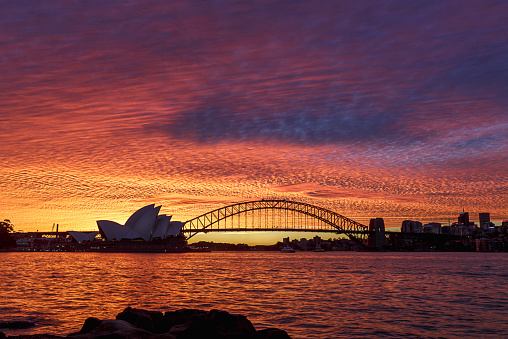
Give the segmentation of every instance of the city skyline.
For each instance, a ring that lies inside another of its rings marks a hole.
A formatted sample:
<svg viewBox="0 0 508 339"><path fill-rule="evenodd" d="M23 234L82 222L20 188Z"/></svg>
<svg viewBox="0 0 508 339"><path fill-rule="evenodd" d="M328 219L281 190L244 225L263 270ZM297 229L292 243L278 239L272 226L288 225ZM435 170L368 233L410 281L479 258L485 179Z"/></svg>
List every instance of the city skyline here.
<svg viewBox="0 0 508 339"><path fill-rule="evenodd" d="M339 3L325 0L318 6L306 2L184 1L159 1L62 2L51 0L40 3L9 2L0 4L0 40L3 46L0 61L0 159L1 219L10 219L18 231L48 231L55 222L64 230L97 230L96 219L123 222L137 209L148 204L162 205L161 213L173 216L173 220L185 221L206 212L232 203L267 198L301 201L331 210L367 225L371 218L384 218L387 228L400 228L404 219L446 223L465 210L474 222L480 212L488 212L495 223L507 218L508 114L508 46L506 42L508 3L501 1L400 1ZM249 234L237 241L255 243L260 235Z"/></svg>

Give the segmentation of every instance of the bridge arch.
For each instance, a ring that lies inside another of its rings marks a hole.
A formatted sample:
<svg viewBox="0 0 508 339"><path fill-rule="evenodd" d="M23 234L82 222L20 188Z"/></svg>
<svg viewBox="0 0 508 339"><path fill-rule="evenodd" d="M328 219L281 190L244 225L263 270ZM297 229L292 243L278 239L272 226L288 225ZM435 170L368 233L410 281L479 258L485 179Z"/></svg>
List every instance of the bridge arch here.
<svg viewBox="0 0 508 339"><path fill-rule="evenodd" d="M368 234L368 226L362 224L328 209L306 203L286 200L281 200L272 199L268 200L260 200L237 203L216 209L186 221L186 222L181 232L188 233L187 240L199 233L237 231L283 231L318 232L330 232L346 234L349 238L358 242L363 242L359 239ZM315 219L328 226L325 228L307 227L301 227L297 228L285 226L285 227L280 226L272 228L266 227L242 227L226 226L220 227L220 222L238 215L259 210L278 210L291 212L307 216Z"/></svg>

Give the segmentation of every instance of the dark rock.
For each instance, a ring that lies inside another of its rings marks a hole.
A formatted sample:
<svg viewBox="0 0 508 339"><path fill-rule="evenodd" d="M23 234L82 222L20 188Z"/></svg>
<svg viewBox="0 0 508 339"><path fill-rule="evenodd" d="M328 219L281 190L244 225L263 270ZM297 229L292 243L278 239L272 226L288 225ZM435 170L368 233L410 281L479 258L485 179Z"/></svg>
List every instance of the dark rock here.
<svg viewBox="0 0 508 339"><path fill-rule="evenodd" d="M163 333L167 332L170 328L171 327L168 327L164 319L163 313L162 312L154 311L149 311L149 314L152 319L153 332L156 333Z"/></svg>
<svg viewBox="0 0 508 339"><path fill-rule="evenodd" d="M173 326L169 332L169 333L179 339L187 339L200 338L215 339L224 338L220 334L216 327L211 320L203 318L197 317L186 323L178 325Z"/></svg>
<svg viewBox="0 0 508 339"><path fill-rule="evenodd" d="M99 326L102 322L103 321L99 319L94 317L90 317L85 320L83 326L79 332L72 333L68 335L68 337L73 336L75 336L81 334L85 334L92 331L93 330Z"/></svg>
<svg viewBox="0 0 508 339"><path fill-rule="evenodd" d="M76 339L96 339L100 338L107 339L126 339L133 338L131 339L152 338L174 338L168 335L158 335L134 326L126 321L122 320L103 320L99 326L91 331L87 333L81 334L76 335L71 338Z"/></svg>
<svg viewBox="0 0 508 339"><path fill-rule="evenodd" d="M276 328L270 328L266 329L257 331L256 338L259 339L291 339L291 338L286 331Z"/></svg>
<svg viewBox="0 0 508 339"><path fill-rule="evenodd" d="M17 329L26 329L35 326L35 323L28 321L9 321L5 322L0 322L0 328Z"/></svg>
<svg viewBox="0 0 508 339"><path fill-rule="evenodd" d="M167 325L164 319L162 312L154 311L149 311L141 309L137 309L129 307L127 307L123 312L119 313L116 317L117 320L122 320L126 321L135 326L144 330L149 331L155 333L163 333L168 331L171 327Z"/></svg>
<svg viewBox="0 0 508 339"><path fill-rule="evenodd" d="M171 328L176 325L180 325L184 324L197 317L204 317L208 312L202 310L190 309L183 309L181 310L173 311L169 311L164 314L164 320L167 325Z"/></svg>
<svg viewBox="0 0 508 339"><path fill-rule="evenodd" d="M244 316L238 315L234 315L224 311L214 310L208 312L197 310L182 310L173 312L166 312L165 318L171 325L170 333L174 335L178 338L194 338L198 337L215 338L247 338L252 337L256 334L256 330L250 321Z"/></svg>
<svg viewBox="0 0 508 339"><path fill-rule="evenodd" d="M90 339L94 338L111 339L135 338L178 339L192 339L196 338L213 339L287 339L291 337L284 331L274 328L257 331L252 324L245 316L231 314L225 311L213 310L209 312L193 309L184 309L165 313L150 311L128 307L116 316L116 320L102 320L92 317L87 318L79 332L71 333L66 337L74 339ZM27 339L62 338L58 336L41 334L43 335L27 335L8 337L9 338ZM0 331L0 339L5 338L5 334Z"/></svg>
<svg viewBox="0 0 508 339"><path fill-rule="evenodd" d="M256 333L256 330L252 324L245 316L239 315L234 315L224 311L213 310L209 312L208 317L216 327L221 335L228 336L228 337L242 335L246 335Z"/></svg>

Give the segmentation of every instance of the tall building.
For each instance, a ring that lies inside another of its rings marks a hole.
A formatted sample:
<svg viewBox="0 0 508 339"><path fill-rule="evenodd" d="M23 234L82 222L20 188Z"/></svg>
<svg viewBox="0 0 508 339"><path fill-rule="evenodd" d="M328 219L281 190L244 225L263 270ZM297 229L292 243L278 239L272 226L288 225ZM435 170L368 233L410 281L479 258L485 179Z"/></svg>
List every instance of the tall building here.
<svg viewBox="0 0 508 339"><path fill-rule="evenodd" d="M484 228L488 228L490 225L490 213L479 213L479 221L480 227Z"/></svg>
<svg viewBox="0 0 508 339"><path fill-rule="evenodd" d="M370 219L369 227L369 231L374 233L369 234L368 241L368 248L377 248L379 249L386 245L385 227L384 220L381 218Z"/></svg>
<svg viewBox="0 0 508 339"><path fill-rule="evenodd" d="M459 215L458 220L458 224L463 224L465 226L469 226L469 216L468 212L461 212Z"/></svg>

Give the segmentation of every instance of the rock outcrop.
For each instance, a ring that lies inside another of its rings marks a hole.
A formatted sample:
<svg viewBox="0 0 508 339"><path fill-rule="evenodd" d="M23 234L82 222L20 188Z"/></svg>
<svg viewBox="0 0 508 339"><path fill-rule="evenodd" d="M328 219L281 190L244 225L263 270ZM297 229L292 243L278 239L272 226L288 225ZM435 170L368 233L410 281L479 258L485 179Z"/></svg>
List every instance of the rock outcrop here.
<svg viewBox="0 0 508 339"><path fill-rule="evenodd" d="M118 314L115 320L102 320L92 317L87 319L80 331L67 336L72 339L111 338L158 338L179 339L206 338L215 339L286 339L291 337L285 331L273 328L257 331L252 324L245 316L231 314L225 311L213 310L208 312L200 310L188 309L166 312L150 311L128 307L122 312Z"/></svg>

